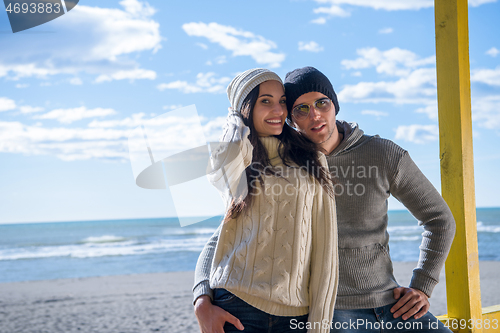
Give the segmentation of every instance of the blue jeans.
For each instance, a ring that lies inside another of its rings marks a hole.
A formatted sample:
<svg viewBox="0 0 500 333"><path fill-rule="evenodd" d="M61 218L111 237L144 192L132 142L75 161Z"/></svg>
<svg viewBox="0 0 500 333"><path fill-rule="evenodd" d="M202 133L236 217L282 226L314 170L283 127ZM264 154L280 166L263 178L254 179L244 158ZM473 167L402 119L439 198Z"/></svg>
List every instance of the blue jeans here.
<svg viewBox="0 0 500 333"><path fill-rule="evenodd" d="M227 322L224 326L224 332L239 332L262 333L283 333L287 332L300 333L307 333L306 324L309 315L297 316L293 317L272 315L262 311L250 305L226 290L220 289L214 289L214 297L213 304L220 307L240 320L244 327L244 331L240 331L233 325ZM301 329L295 327L305 327Z"/></svg>
<svg viewBox="0 0 500 333"><path fill-rule="evenodd" d="M451 333L451 331L447 328L434 316L428 312L422 317L418 319L410 318L404 321L401 316L393 319L393 315L390 310L394 304L388 305L372 309L335 310L332 326L331 333L388 333L410 332L421 333Z"/></svg>

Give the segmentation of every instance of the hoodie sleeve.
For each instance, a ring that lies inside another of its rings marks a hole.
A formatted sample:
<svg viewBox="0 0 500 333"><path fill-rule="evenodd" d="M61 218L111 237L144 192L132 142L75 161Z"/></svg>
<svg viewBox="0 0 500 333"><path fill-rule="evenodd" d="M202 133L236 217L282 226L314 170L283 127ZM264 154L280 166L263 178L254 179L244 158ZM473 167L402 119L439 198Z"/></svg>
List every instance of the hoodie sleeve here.
<svg viewBox="0 0 500 333"><path fill-rule="evenodd" d="M420 254L417 266L413 271L410 287L420 290L430 297L435 286L438 282L440 272L444 264L454 238L455 230L455 220L447 204L429 180L422 173L410 157L408 153L404 151L398 163L390 189L391 194L408 208L408 209L424 228L423 237L420 247Z"/></svg>

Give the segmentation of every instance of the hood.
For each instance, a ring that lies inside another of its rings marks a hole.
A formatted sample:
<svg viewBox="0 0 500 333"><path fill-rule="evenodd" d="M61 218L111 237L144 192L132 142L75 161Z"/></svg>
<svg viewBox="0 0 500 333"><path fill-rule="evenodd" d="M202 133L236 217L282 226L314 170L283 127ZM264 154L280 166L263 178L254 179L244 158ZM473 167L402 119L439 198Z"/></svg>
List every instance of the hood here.
<svg viewBox="0 0 500 333"><path fill-rule="evenodd" d="M352 122L348 122L341 120L337 120L336 125L339 132L343 134L343 141L327 156L336 156L355 148L364 143L372 139L375 136L364 135L364 131L359 128L357 123Z"/></svg>

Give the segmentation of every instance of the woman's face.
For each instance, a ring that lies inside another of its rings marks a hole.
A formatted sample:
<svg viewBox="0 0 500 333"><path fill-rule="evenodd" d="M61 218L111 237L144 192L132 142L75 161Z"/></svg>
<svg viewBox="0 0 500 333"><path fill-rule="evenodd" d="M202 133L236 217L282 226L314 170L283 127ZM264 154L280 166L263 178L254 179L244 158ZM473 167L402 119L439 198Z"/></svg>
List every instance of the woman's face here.
<svg viewBox="0 0 500 333"><path fill-rule="evenodd" d="M278 81L270 80L260 84L258 98L253 110L253 121L255 129L259 136L268 136L281 134L287 115L286 100L283 87Z"/></svg>

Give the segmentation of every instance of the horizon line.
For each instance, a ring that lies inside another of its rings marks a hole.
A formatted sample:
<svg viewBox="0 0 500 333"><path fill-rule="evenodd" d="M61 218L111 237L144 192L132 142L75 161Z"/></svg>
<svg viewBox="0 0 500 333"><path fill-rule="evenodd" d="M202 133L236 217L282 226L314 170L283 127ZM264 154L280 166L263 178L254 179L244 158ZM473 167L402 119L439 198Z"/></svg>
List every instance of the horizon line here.
<svg viewBox="0 0 500 333"><path fill-rule="evenodd" d="M95 218L97 219L75 220L68 220L46 221L30 221L8 222L0 222L0 225L25 224L32 224L55 223L86 222L109 221L120 221L135 220L158 219L178 219L178 216L162 216L158 217L146 217L124 218L105 218L101 219ZM476 207L476 211L478 209L500 209L500 206ZM410 212L406 209L389 209L388 212L394 212L405 211ZM213 218L221 217L224 215L217 215L213 216L207 216L206 220ZM190 216L186 218L196 218L203 217L203 215L198 216Z"/></svg>

